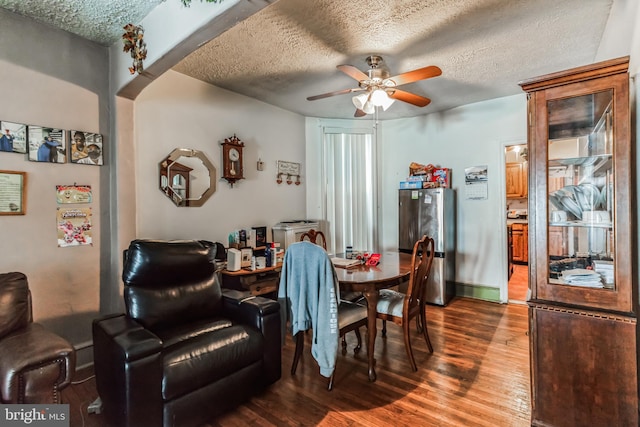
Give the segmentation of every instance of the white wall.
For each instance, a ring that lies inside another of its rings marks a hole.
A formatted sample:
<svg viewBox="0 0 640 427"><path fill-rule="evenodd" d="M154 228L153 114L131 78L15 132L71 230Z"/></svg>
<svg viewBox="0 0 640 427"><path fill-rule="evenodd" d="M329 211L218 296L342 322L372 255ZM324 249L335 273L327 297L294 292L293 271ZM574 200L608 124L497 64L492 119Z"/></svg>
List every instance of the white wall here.
<svg viewBox="0 0 640 427"><path fill-rule="evenodd" d="M397 247L398 235L397 224L398 182L407 176L409 164L413 161L424 164L431 164L452 169L452 185L457 195L457 234L456 283L499 287L506 271L507 256L504 250L506 239L504 204L504 180L503 151L505 142L526 141L526 95L517 95L468 105L447 111L409 119L384 121L382 125L381 145L385 183L382 192L382 213L385 226L382 231L382 243L385 248ZM464 189L464 168L485 164L488 168L488 200L466 200Z"/></svg>
<svg viewBox="0 0 640 427"><path fill-rule="evenodd" d="M632 56L629 70L631 75L636 75L637 60L634 56L634 44L637 48L638 34L637 22L640 17L640 3L636 0L615 0L612 5L606 27L596 55L593 62L598 62L628 55Z"/></svg>
<svg viewBox="0 0 640 427"><path fill-rule="evenodd" d="M103 201L110 164L100 167L72 164L57 164L30 162L23 154L0 152L0 169L27 172L27 193L26 216L0 216L0 272L21 271L27 275L33 296L34 319L68 339L77 347L83 347L91 342L91 320L97 316L99 305L102 247L108 221L103 221L100 211L108 204ZM103 133L106 156L110 152L108 128L108 58L106 48L0 9L0 26L2 33L0 40L0 120L65 129L75 129ZM55 186L74 183L90 185L93 191L92 222L93 246L57 248L56 212L57 208ZM78 364L82 365L91 359L90 349L78 355Z"/></svg>
<svg viewBox="0 0 640 427"><path fill-rule="evenodd" d="M505 251L506 237L504 208L505 204L503 152L505 142L526 142L526 98L524 94L472 104L444 112L404 119L380 121L377 141L382 185L379 205L381 250L393 250L397 248L398 236L398 183L407 178L410 162L435 165L452 169L452 187L457 191L457 234L456 283L500 288L506 280L507 256ZM322 126L349 127L374 126L371 120L340 121L316 119L307 119L307 160L310 164L313 158L319 158ZM489 181L488 200L466 200L464 196L464 168L487 164ZM307 193L307 209L310 216L321 216L320 201L323 193L320 185L314 185ZM320 182L320 166L308 169L314 173L314 181Z"/></svg>
<svg viewBox="0 0 640 427"><path fill-rule="evenodd" d="M137 231L137 237L165 239L196 238L222 242L226 246L229 233L237 229L263 225L269 228L281 220L304 218L307 177L305 170L304 117L216 87L175 72L170 71L151 83L135 100ZM158 165L175 147L201 150L217 168L217 190L202 207L176 207L158 188ZM220 178L222 171L220 142L234 134L245 143L244 154L245 179L231 186ZM302 163L302 184L298 186L276 183L276 160ZM264 171L256 171L258 157L265 163Z"/></svg>

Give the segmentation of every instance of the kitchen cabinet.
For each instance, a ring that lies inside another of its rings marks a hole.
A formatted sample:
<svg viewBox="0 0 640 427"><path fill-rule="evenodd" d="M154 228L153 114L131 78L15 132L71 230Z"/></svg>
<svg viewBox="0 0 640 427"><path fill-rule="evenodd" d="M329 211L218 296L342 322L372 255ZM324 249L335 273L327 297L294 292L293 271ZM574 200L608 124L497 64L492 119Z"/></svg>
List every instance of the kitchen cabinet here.
<svg viewBox="0 0 640 427"><path fill-rule="evenodd" d="M527 224L519 223L515 223L511 225L512 229L512 252L512 258L514 262L527 263L528 261L528 228Z"/></svg>
<svg viewBox="0 0 640 427"><path fill-rule="evenodd" d="M638 426L637 290L634 286L632 263L636 258L632 237L631 191L632 187L629 98L628 56L531 79L520 83L528 98L528 134L531 175L529 190L529 220L531 256L531 298L528 302L530 318L532 426L614 425Z"/></svg>
<svg viewBox="0 0 640 427"><path fill-rule="evenodd" d="M508 259L508 280L510 280L513 273L513 246L512 229L512 225L508 224L510 225L507 225L507 237Z"/></svg>
<svg viewBox="0 0 640 427"><path fill-rule="evenodd" d="M523 198L527 197L528 185L527 179L528 173L527 166L527 162L522 163L506 163L506 198Z"/></svg>

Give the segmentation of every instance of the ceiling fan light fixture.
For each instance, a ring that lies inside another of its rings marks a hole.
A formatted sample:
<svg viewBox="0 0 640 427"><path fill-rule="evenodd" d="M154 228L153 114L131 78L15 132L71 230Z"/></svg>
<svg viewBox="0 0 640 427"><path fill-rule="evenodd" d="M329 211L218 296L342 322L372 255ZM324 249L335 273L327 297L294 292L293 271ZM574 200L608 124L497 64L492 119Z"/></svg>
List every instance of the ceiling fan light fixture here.
<svg viewBox="0 0 640 427"><path fill-rule="evenodd" d="M385 91L380 89L376 89L372 91L371 96L371 101L377 106L381 106L385 98L389 98L388 97Z"/></svg>
<svg viewBox="0 0 640 427"><path fill-rule="evenodd" d="M375 105L373 102L369 101L367 101L364 105L362 109L366 114L373 114L375 111L376 106Z"/></svg>
<svg viewBox="0 0 640 427"><path fill-rule="evenodd" d="M371 102L376 106L381 106L385 112L394 102L394 99L388 96L387 92L381 89L377 89L372 92L371 97Z"/></svg>
<svg viewBox="0 0 640 427"><path fill-rule="evenodd" d="M364 111L364 106L368 103L370 94L368 93L363 93L353 97L352 100L353 103L356 108Z"/></svg>

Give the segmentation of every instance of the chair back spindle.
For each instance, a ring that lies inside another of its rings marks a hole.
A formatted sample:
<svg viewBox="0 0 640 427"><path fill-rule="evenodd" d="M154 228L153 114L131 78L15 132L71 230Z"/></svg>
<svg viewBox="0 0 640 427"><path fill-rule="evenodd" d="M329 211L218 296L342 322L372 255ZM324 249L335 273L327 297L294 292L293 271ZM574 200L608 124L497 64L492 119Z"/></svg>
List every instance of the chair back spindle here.
<svg viewBox="0 0 640 427"><path fill-rule="evenodd" d="M327 250L326 243L326 238L323 232L311 229L301 235L300 241L304 241L307 240L313 243L323 247L323 249Z"/></svg>
<svg viewBox="0 0 640 427"><path fill-rule="evenodd" d="M423 238L416 242L413 249L411 274L409 282L403 315L404 319L410 319L416 316L425 306L425 300L426 288L431 270L435 253L435 243L433 238L423 236Z"/></svg>

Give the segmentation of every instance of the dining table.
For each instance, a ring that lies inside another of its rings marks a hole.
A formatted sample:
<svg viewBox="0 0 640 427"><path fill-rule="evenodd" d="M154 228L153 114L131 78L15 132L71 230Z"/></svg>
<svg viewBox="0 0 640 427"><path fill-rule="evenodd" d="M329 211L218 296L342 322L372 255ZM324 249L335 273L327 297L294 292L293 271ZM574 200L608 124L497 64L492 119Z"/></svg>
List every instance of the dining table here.
<svg viewBox="0 0 640 427"><path fill-rule="evenodd" d="M368 364L368 375L371 382L376 381L374 349L377 332L377 316L376 309L380 290L396 286L410 279L412 255L407 253L399 252L383 252L376 266L363 264L346 268L335 268L341 290L358 292L362 292L367 302L368 337L367 342Z"/></svg>

